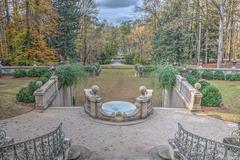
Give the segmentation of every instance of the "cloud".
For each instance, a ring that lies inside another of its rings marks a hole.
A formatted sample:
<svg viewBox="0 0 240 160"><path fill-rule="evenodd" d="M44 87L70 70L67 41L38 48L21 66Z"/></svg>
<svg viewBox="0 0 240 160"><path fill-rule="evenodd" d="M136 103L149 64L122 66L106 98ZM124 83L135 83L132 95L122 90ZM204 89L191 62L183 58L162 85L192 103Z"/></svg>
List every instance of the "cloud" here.
<svg viewBox="0 0 240 160"><path fill-rule="evenodd" d="M138 2L138 0L97 0L97 3L100 8L110 9L117 8L123 8L131 6L136 6Z"/></svg>
<svg viewBox="0 0 240 160"><path fill-rule="evenodd" d="M119 24L123 21L130 20L135 20L141 17L140 13L136 13L135 10L136 5L140 5L138 4L143 0L97 0L97 2L99 10L99 17L100 19L104 19L111 23L115 25Z"/></svg>

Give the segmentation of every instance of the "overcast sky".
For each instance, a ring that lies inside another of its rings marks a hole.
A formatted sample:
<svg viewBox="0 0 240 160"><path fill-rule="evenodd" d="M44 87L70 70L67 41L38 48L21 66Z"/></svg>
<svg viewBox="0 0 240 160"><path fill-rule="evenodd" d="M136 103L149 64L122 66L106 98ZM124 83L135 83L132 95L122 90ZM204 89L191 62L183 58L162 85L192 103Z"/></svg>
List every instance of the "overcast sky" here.
<svg viewBox="0 0 240 160"><path fill-rule="evenodd" d="M101 19L105 19L109 22L115 25L116 25L126 20L134 20L140 18L140 13L137 13L134 11L135 7L141 3L141 0L96 0L98 5L99 13L99 18Z"/></svg>

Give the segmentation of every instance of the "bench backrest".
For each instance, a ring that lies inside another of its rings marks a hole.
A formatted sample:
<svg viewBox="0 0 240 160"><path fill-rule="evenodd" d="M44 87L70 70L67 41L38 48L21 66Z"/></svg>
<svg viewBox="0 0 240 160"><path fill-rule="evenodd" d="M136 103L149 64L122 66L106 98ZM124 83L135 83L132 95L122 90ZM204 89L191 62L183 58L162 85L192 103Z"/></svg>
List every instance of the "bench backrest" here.
<svg viewBox="0 0 240 160"><path fill-rule="evenodd" d="M176 157L178 157L175 159L181 159L185 160L189 159L194 160L239 160L240 158L240 147L218 142L205 138L196 135L187 131L183 128L181 124L178 124L178 130L176 134L175 133L175 138L169 141L170 145L174 145Z"/></svg>
<svg viewBox="0 0 240 160"><path fill-rule="evenodd" d="M54 159L59 156L63 158L60 159L64 159L65 153L64 142L65 136L62 130L62 122L55 130L45 135L32 139L22 142L6 146L0 148L0 160L49 160Z"/></svg>

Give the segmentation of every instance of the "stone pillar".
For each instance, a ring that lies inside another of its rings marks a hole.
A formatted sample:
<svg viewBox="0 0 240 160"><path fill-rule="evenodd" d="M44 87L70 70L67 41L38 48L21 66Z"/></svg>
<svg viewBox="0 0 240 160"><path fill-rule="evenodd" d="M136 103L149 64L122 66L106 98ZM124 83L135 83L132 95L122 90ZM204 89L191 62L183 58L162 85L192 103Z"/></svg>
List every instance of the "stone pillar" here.
<svg viewBox="0 0 240 160"><path fill-rule="evenodd" d="M95 85L90 88L92 89L86 89L84 90L85 98L85 102L84 107L86 112L91 116L95 118L97 118L99 115L101 104L102 100L100 96L98 95L97 94L99 90L99 87L96 85Z"/></svg>
<svg viewBox="0 0 240 160"><path fill-rule="evenodd" d="M140 96L136 98L136 102L135 104L140 110L140 118L144 119L145 118L147 117L150 111L152 111L152 106L151 102L153 90L146 90L148 89L144 86L141 86L139 89L141 95Z"/></svg>

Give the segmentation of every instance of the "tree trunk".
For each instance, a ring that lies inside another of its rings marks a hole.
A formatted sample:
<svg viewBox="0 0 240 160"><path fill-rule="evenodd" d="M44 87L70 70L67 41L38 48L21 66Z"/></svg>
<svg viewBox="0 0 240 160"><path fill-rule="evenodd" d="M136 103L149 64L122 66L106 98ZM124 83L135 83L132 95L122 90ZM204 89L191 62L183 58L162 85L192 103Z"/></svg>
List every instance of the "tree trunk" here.
<svg viewBox="0 0 240 160"><path fill-rule="evenodd" d="M225 8L224 10L225 6L225 0L221 0L220 7L220 15L219 30L219 37L218 52L217 64L217 68L220 68L222 63L223 56L224 44L224 16Z"/></svg>
<svg viewBox="0 0 240 160"><path fill-rule="evenodd" d="M208 53L209 39L209 20L208 5L208 0L205 0L206 8L206 26L205 41L205 64L209 63L208 62Z"/></svg>
<svg viewBox="0 0 240 160"><path fill-rule="evenodd" d="M231 61L233 57L234 59L236 58L232 55L234 55L233 51L234 53L233 48L234 48L233 45L233 41L234 27L234 17L233 4L233 0L231 0L231 4L230 19L230 29L229 33L230 31L229 42L229 61Z"/></svg>
<svg viewBox="0 0 240 160"><path fill-rule="evenodd" d="M7 24L9 24L10 20L10 16L9 7L8 0L5 0L5 8L6 14Z"/></svg>
<svg viewBox="0 0 240 160"><path fill-rule="evenodd" d="M25 5L26 9L26 20L27 34L27 44L26 44L28 48L30 44L30 7L29 0L26 0L26 7Z"/></svg>
<svg viewBox="0 0 240 160"><path fill-rule="evenodd" d="M196 40L197 46L196 44L197 48L196 46L197 50L196 48L197 52L197 63L198 67L200 65L201 53L201 32L202 28L201 19L200 6L201 8L200 0L198 0L197 3L198 3L197 5L197 9L196 13L197 11L196 16L197 14L196 18L197 17L196 21L197 19L197 31Z"/></svg>

